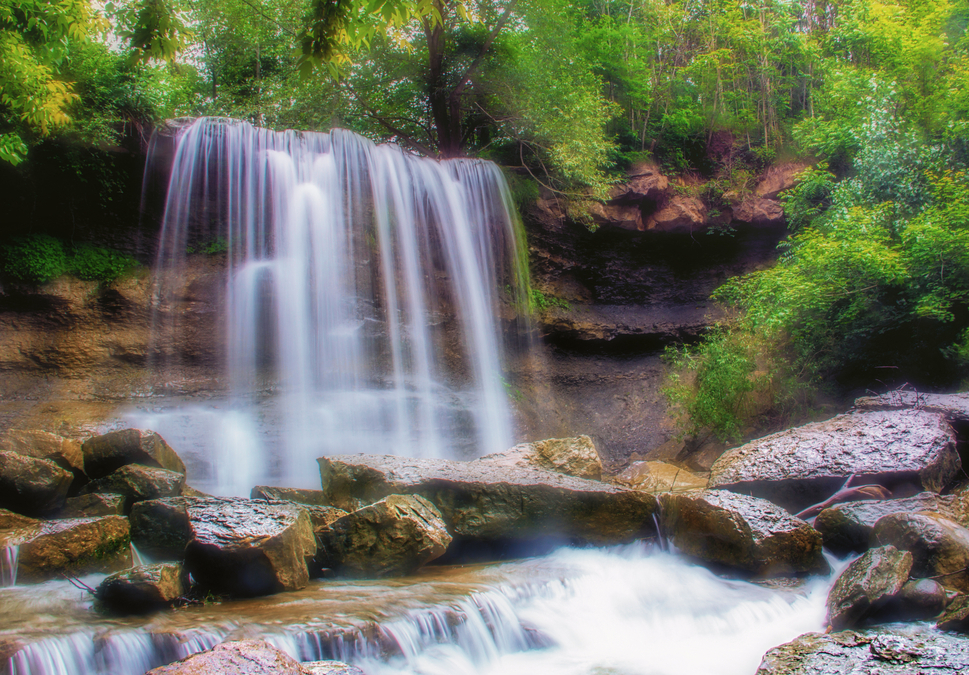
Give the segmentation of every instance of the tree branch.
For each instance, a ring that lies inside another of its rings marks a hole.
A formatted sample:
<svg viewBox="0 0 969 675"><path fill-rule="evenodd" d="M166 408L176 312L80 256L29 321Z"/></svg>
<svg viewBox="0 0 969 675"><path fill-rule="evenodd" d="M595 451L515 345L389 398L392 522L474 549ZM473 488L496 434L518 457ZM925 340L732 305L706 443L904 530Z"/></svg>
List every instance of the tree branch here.
<svg viewBox="0 0 969 675"><path fill-rule="evenodd" d="M414 139L407 133L394 125L388 120L380 115L370 106L366 102L356 91L352 86L345 82L342 83L356 101L372 119L399 138L401 141L412 149L427 156L435 156L436 154L430 147Z"/></svg>

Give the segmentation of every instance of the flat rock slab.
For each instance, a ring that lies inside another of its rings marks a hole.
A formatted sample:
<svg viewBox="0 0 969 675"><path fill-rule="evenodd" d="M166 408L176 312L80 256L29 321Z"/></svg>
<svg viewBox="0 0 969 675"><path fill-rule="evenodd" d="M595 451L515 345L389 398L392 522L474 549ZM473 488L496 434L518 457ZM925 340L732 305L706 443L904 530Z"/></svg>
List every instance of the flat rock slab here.
<svg viewBox="0 0 969 675"><path fill-rule="evenodd" d="M123 429L92 438L82 444L85 471L90 478L104 477L125 465L136 464L170 470L185 475L185 465L174 450L155 432L136 429Z"/></svg>
<svg viewBox="0 0 969 675"><path fill-rule="evenodd" d="M896 391L878 396L870 397L862 397L855 400L854 406L859 411L917 410L944 415L951 422L969 423L969 392L965 392L953 394L931 394L908 391L900 392Z"/></svg>
<svg viewBox="0 0 969 675"><path fill-rule="evenodd" d="M192 655L180 661L148 671L147 675L306 675L300 664L284 652L264 641L258 640L224 642L209 650Z"/></svg>
<svg viewBox="0 0 969 675"><path fill-rule="evenodd" d="M63 507L73 479L73 474L49 460L35 458L15 452L0 451L0 507L31 516L40 516L54 513Z"/></svg>
<svg viewBox="0 0 969 675"><path fill-rule="evenodd" d="M35 519L4 509L0 508L0 547L16 546L37 536L43 530L43 521Z"/></svg>
<svg viewBox="0 0 969 675"><path fill-rule="evenodd" d="M297 505L287 502L268 502L257 500L202 498L184 499L190 537L185 549L185 567L202 586L219 592L248 597L302 588L310 581L307 564L316 554L317 546L309 514Z"/></svg>
<svg viewBox="0 0 969 675"><path fill-rule="evenodd" d="M0 437L0 451L10 451L40 459L47 459L70 471L76 475L84 472L82 447L79 441L62 437L46 431L38 430L9 430Z"/></svg>
<svg viewBox="0 0 969 675"><path fill-rule="evenodd" d="M913 486L935 492L943 490L961 469L954 432L942 414L914 410L869 412L841 415L826 421L802 426L765 437L725 452L711 467L710 487L723 488L768 499L795 513L824 500L841 487L849 476L857 476L852 484L879 483L891 489L909 489Z"/></svg>
<svg viewBox="0 0 969 675"><path fill-rule="evenodd" d="M121 494L105 493L90 493L67 499L64 507L57 516L61 518L80 518L110 515L125 515L125 499Z"/></svg>
<svg viewBox="0 0 969 675"><path fill-rule="evenodd" d="M912 627L911 631L882 628L861 632L847 631L832 634L808 633L790 642L772 649L764 656L756 675L906 675L926 674L939 675L963 675L969 671L969 641L960 636Z"/></svg>
<svg viewBox="0 0 969 675"><path fill-rule="evenodd" d="M340 575L358 578L379 578L408 575L427 563L443 555L452 539L446 529L440 513L429 501L418 495L392 495L375 503L343 516L318 532L319 553L315 561L319 566L336 570Z"/></svg>
<svg viewBox="0 0 969 675"><path fill-rule="evenodd" d="M809 525L768 501L722 490L708 490L699 492L674 494L668 493L660 496L662 532L684 553L704 560L743 570L761 576L774 576L827 571L828 567L822 555L821 535Z"/></svg>
<svg viewBox="0 0 969 675"><path fill-rule="evenodd" d="M877 521L872 531L872 545L892 545L898 549L911 552L913 558L912 575L918 578L935 578L945 586L964 593L969 591L969 530L954 522L932 513L896 513L885 516Z"/></svg>
<svg viewBox="0 0 969 675"><path fill-rule="evenodd" d="M687 470L662 461L639 461L633 463L613 479L614 483L630 488L655 493L693 491L705 489L708 483L707 479L699 477Z"/></svg>
<svg viewBox="0 0 969 675"><path fill-rule="evenodd" d="M889 545L872 549L851 563L836 580L827 598L827 622L835 630L854 627L881 607L889 603L902 589L908 580L912 565L912 554L907 551L901 551Z"/></svg>
<svg viewBox="0 0 969 675"><path fill-rule="evenodd" d="M393 494L419 494L435 505L442 515L448 531L455 537L485 540L550 536L565 536L599 544L627 542L654 532L652 516L657 506L653 495L599 482L536 469L491 466L487 463L405 458L390 456L359 454L319 458L323 490L331 504L351 512Z"/></svg>
<svg viewBox="0 0 969 675"><path fill-rule="evenodd" d="M162 607L169 606L188 592L189 588L188 573L180 563L169 562L135 567L107 576L96 589L95 596L104 606L113 611L123 613L145 613Z"/></svg>
<svg viewBox="0 0 969 675"><path fill-rule="evenodd" d="M895 513L911 513L923 511L936 512L953 521L965 523L967 517L965 500L952 496L944 496L929 492L924 492L908 498L887 500L871 500L843 503L825 509L816 517L814 526L822 535L826 547L837 553L846 553L851 551L862 552L868 548L872 528L881 517Z"/></svg>
<svg viewBox="0 0 969 675"><path fill-rule="evenodd" d="M502 467L518 467L543 469L581 478L599 480L602 476L602 463L593 441L589 436L582 436L557 439L550 439L516 445L508 450L483 456L474 461Z"/></svg>
<svg viewBox="0 0 969 675"><path fill-rule="evenodd" d="M132 464L123 466L110 474L94 480L84 486L80 491L81 495L97 493L122 495L123 500L123 513L129 513L133 504L142 501L176 496L180 494L185 478L184 474L160 468Z"/></svg>
<svg viewBox="0 0 969 675"><path fill-rule="evenodd" d="M131 559L129 525L126 518L119 516L107 516L98 518L69 519L44 522L38 535L20 545L17 578L18 582L38 582L59 577L63 574L78 576L93 573L107 573L130 567Z"/></svg>
<svg viewBox="0 0 969 675"><path fill-rule="evenodd" d="M331 505L326 501L326 495L320 490L301 489L282 487L261 486L257 486L251 489L250 499L260 499L270 501L290 501L307 505L327 507Z"/></svg>

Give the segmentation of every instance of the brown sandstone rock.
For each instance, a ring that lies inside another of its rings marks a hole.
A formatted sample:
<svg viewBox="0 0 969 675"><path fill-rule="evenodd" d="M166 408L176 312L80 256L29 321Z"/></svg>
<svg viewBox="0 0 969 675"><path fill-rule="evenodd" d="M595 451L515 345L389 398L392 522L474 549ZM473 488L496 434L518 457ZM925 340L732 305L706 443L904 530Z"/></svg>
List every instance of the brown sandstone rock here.
<svg viewBox="0 0 969 675"><path fill-rule="evenodd" d="M318 538L320 549L317 561L320 566L335 569L340 575L361 578L380 578L406 575L412 573L428 562L443 555L452 538L447 532L439 511L423 497L412 495L391 495L373 504L346 515L319 531Z"/></svg>
<svg viewBox="0 0 969 675"><path fill-rule="evenodd" d="M49 460L33 458L19 453L6 451L0 453L0 507L28 515L43 515L55 512L63 506L73 478L72 474Z"/></svg>
<svg viewBox="0 0 969 675"><path fill-rule="evenodd" d="M961 466L952 429L941 415L916 411L842 414L824 422L813 423L764 437L725 452L711 468L710 487L730 489L769 499L795 513L830 496L852 475L856 477L852 484L879 483L894 490L921 489L939 492L954 478Z"/></svg>
<svg viewBox="0 0 969 675"><path fill-rule="evenodd" d="M156 432L133 429L123 429L92 438L83 444L84 462L86 474L92 478L101 478L126 465L135 464L164 469L185 475L185 465L172 448Z"/></svg>
<svg viewBox="0 0 969 675"><path fill-rule="evenodd" d="M127 519L119 516L58 520L45 522L37 535L20 545L18 564L18 582L37 582L59 577L63 574L75 576L98 572L111 572L129 567L131 562L129 527Z"/></svg>
<svg viewBox="0 0 969 675"><path fill-rule="evenodd" d="M707 221L707 210L702 201L694 197L674 196L663 208L648 217L645 226L645 230L664 232L693 232L703 227Z"/></svg>
<svg viewBox="0 0 969 675"><path fill-rule="evenodd" d="M958 632L964 633L969 632L969 596L965 595L959 595L952 600L945 609L944 613L939 619L937 623L937 627L942 630Z"/></svg>
<svg viewBox="0 0 969 675"><path fill-rule="evenodd" d="M969 422L969 392L965 392L953 394L939 394L919 393L911 391L894 391L878 396L857 398L854 402L855 408L862 411L921 410L926 412L942 414L951 422Z"/></svg>
<svg viewBox="0 0 969 675"><path fill-rule="evenodd" d="M498 467L508 467L539 468L581 478L600 480L602 472L602 464L592 439L587 435L572 438L550 439L517 445L508 450L483 456L474 461Z"/></svg>
<svg viewBox="0 0 969 675"><path fill-rule="evenodd" d="M661 508L661 531L684 553L701 559L741 569L762 576L775 576L795 573L820 572L828 568L822 554L821 535L810 526L766 500L721 490L684 493L666 493L659 496Z"/></svg>
<svg viewBox="0 0 969 675"><path fill-rule="evenodd" d="M243 640L223 643L209 650L192 655L180 661L148 671L147 675L306 675L298 662L277 648L262 640Z"/></svg>
<svg viewBox="0 0 969 675"><path fill-rule="evenodd" d="M250 495L250 499L259 499L271 501L277 500L284 501L289 501L309 505L329 507L331 505L326 502L325 494L319 490L300 489L294 488L262 486L257 486L252 488Z"/></svg>
<svg viewBox="0 0 969 675"><path fill-rule="evenodd" d="M759 178L753 192L759 197L767 199L777 199L780 193L793 187L798 183L798 175L810 166L803 162L786 162L771 166Z"/></svg>
<svg viewBox="0 0 969 675"><path fill-rule="evenodd" d="M900 593L908 579L912 566L912 554L906 551L901 551L890 545L872 549L850 564L837 579L828 596L827 603L827 622L835 631L857 625Z"/></svg>
<svg viewBox="0 0 969 675"><path fill-rule="evenodd" d="M656 202L664 198L669 188L669 179L661 173L658 165L641 162L630 167L626 182L616 186L610 192L611 199L617 203L639 203L645 200Z"/></svg>
<svg viewBox="0 0 969 675"><path fill-rule="evenodd" d="M180 560L184 558L185 549L192 536L187 508L188 504L205 498L181 497L142 501L134 504L129 515L132 541L139 550L153 559L164 560Z"/></svg>
<svg viewBox="0 0 969 675"><path fill-rule="evenodd" d="M122 495L124 503L123 508L125 513L130 512L132 505L141 501L178 496L184 483L185 478L184 474L163 469L133 464L123 466L110 474L92 481L81 489L81 495L97 493Z"/></svg>
<svg viewBox="0 0 969 675"><path fill-rule="evenodd" d="M912 576L920 578L934 577L945 586L966 593L969 589L969 530L936 514L926 513L895 513L883 517L877 521L872 531L872 542L881 545L892 545L900 550L911 552L913 557Z"/></svg>
<svg viewBox="0 0 969 675"><path fill-rule="evenodd" d="M733 209L733 219L739 221L755 225L768 226L775 226L783 223L785 216L783 207L777 200L752 197L744 200L740 205Z"/></svg>
<svg viewBox="0 0 969 675"><path fill-rule="evenodd" d="M125 499L121 494L103 493L91 493L67 499L64 507L58 515L62 518L80 518L113 515L125 515Z"/></svg>
<svg viewBox="0 0 969 675"><path fill-rule="evenodd" d="M189 588L188 573L180 563L160 563L158 564L135 567L110 575L97 587L95 595L104 606L116 612L125 613L145 613L162 607L169 606L188 592Z"/></svg>
<svg viewBox="0 0 969 675"><path fill-rule="evenodd" d="M703 489L707 488L707 480L696 475L687 470L662 461L641 461L633 463L613 479L614 482L623 486L652 493L690 491Z"/></svg>
<svg viewBox="0 0 969 675"><path fill-rule="evenodd" d="M589 209L593 221L599 226L610 226L633 231L643 231L645 228L643 223L642 212L638 205L626 205L594 203Z"/></svg>
<svg viewBox="0 0 969 675"><path fill-rule="evenodd" d="M46 459L54 462L59 466L71 472L76 476L84 472L83 455L80 442L40 430L9 430L0 437L0 451L9 451L40 459Z"/></svg>

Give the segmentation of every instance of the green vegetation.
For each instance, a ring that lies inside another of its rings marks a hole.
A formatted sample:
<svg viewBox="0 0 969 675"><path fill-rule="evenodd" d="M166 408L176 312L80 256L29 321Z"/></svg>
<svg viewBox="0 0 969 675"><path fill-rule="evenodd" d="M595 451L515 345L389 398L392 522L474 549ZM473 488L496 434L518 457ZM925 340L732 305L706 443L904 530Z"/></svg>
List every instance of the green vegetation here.
<svg viewBox="0 0 969 675"><path fill-rule="evenodd" d="M536 289L530 290L530 305L533 312L536 311L540 312L555 307L567 310L572 309L569 302L561 298L547 295Z"/></svg>
<svg viewBox="0 0 969 675"><path fill-rule="evenodd" d="M139 264L132 257L116 251L88 244L82 244L70 249L59 240L46 234L36 234L16 238L0 247L0 269L7 278L30 283L44 283L65 274L71 274L83 280L110 282L136 268Z"/></svg>

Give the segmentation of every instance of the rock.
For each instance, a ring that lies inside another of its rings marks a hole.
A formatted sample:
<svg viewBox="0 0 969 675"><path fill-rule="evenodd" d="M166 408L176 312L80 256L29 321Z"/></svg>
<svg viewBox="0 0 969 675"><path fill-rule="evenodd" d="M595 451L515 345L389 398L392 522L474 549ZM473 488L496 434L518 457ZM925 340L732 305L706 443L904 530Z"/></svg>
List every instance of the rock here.
<svg viewBox="0 0 969 675"><path fill-rule="evenodd" d="M18 545L33 538L39 534L44 526L42 521L18 514L4 509L0 509L0 548Z"/></svg>
<svg viewBox="0 0 969 675"><path fill-rule="evenodd" d="M616 203L639 203L645 200L657 202L664 198L669 188L669 179L661 173L657 165L641 162L633 165L629 170L627 181L612 188L610 192L610 199Z"/></svg>
<svg viewBox="0 0 969 675"><path fill-rule="evenodd" d="M92 478L101 478L126 465L135 464L164 469L185 475L186 470L184 464L172 448L156 432L133 429L123 429L92 438L83 444L84 463L86 474Z"/></svg>
<svg viewBox="0 0 969 675"><path fill-rule="evenodd" d="M777 200L752 197L747 197L733 211L733 220L760 226L774 226L783 224L785 220L785 213L782 205Z"/></svg>
<svg viewBox="0 0 969 675"><path fill-rule="evenodd" d="M317 506L330 507L331 505L326 502L325 494L319 490L313 490L279 487L257 486L251 489L250 495L251 499L261 499L271 501L275 500L286 501Z"/></svg>
<svg viewBox="0 0 969 675"><path fill-rule="evenodd" d="M588 208L594 223L599 226L609 226L632 231L643 231L645 228L643 223L642 212L638 205L627 205L594 203Z"/></svg>
<svg viewBox="0 0 969 675"><path fill-rule="evenodd" d="M822 535L826 547L840 554L852 551L861 552L868 548L872 528L879 518L894 513L909 513L923 511L937 512L951 520L959 522L964 518L962 502L951 496L943 496L929 492L924 492L908 498L887 500L870 500L844 503L825 509L816 517L814 526Z"/></svg>
<svg viewBox="0 0 969 675"><path fill-rule="evenodd" d="M875 412L840 415L824 422L813 423L764 437L725 452L711 467L710 488L724 488L769 499L795 513L828 497L840 488L851 475L857 476L851 484L877 483L902 492L914 485L938 493L953 479L961 467L952 429L941 415L914 411L899 412Z"/></svg>
<svg viewBox="0 0 969 675"><path fill-rule="evenodd" d="M236 499L206 499L190 498L185 504L191 536L185 549L185 565L195 580L203 586L218 592L247 597L300 589L306 586L309 580L307 563L316 554L317 548L310 518L306 511L291 503Z"/></svg>
<svg viewBox="0 0 969 675"><path fill-rule="evenodd" d="M181 492L181 496L187 497L191 497L206 498L212 497L212 495L200 491L188 485L183 485Z"/></svg>
<svg viewBox="0 0 969 675"><path fill-rule="evenodd" d="M810 526L766 500L721 490L707 490L693 493L667 493L660 495L661 530L683 553L708 561L736 568L762 576L820 572L828 569L823 557L821 535Z"/></svg>
<svg viewBox="0 0 969 675"><path fill-rule="evenodd" d="M18 582L37 582L60 577L63 572L74 577L92 573L107 573L130 567L131 561L129 526L126 518L119 516L104 517L59 520L44 522L39 534L20 545L18 564Z"/></svg>
<svg viewBox="0 0 969 675"><path fill-rule="evenodd" d="M81 489L81 495L97 493L122 495L124 502L124 512L129 513L134 503L146 500L178 496L186 478L183 474L163 469L133 464L121 467L107 476L93 480Z"/></svg>
<svg viewBox="0 0 969 675"><path fill-rule="evenodd" d="M80 518L113 515L125 515L125 499L121 494L107 493L90 493L67 499L64 507L58 515L62 518Z"/></svg>
<svg viewBox="0 0 969 675"><path fill-rule="evenodd" d="M160 560L183 560L185 549L192 536L187 507L189 503L206 498L191 498L181 497L141 501L133 505L129 516L132 542L143 553L153 559Z"/></svg>
<svg viewBox="0 0 969 675"><path fill-rule="evenodd" d="M655 493L701 490L707 487L707 480L696 475L687 470L662 461L640 461L633 463L613 479L615 483L634 489Z"/></svg>
<svg viewBox="0 0 969 675"><path fill-rule="evenodd" d="M534 468L543 469L581 478L600 480L602 473L602 463L593 441L589 436L582 435L574 438L550 439L517 445L506 451L489 454L475 460L495 466Z"/></svg>
<svg viewBox="0 0 969 675"><path fill-rule="evenodd" d="M693 232L702 228L707 222L707 209L701 200L693 197L679 196L673 196L664 207L648 217L645 226L645 230L664 232Z"/></svg>
<svg viewBox="0 0 969 675"><path fill-rule="evenodd" d="M305 662L301 664L304 671L307 675L366 675L363 670L351 665L338 661L316 661L314 662Z"/></svg>
<svg viewBox="0 0 969 675"><path fill-rule="evenodd" d="M329 527L332 523L346 515L347 511L333 507L299 504L298 506L308 514L310 518L314 532L318 534L319 530Z"/></svg>
<svg viewBox="0 0 969 675"><path fill-rule="evenodd" d="M80 442L40 430L9 430L0 437L0 451L14 452L39 459L46 459L71 472L77 477L84 474L83 454Z"/></svg>
<svg viewBox="0 0 969 675"><path fill-rule="evenodd" d="M891 600L900 592L907 581L912 567L912 554L906 551L901 551L890 545L872 549L850 564L836 580L827 598L827 623L835 630L854 627Z"/></svg>
<svg viewBox="0 0 969 675"><path fill-rule="evenodd" d="M862 675L914 675L918 673L931 673L935 675L960 675L969 669L969 642L962 637L912 628L904 629L894 628L872 629L864 632L846 631L831 634L807 633L790 642L772 649L765 654L756 675L844 675L848 673Z"/></svg>
<svg viewBox="0 0 969 675"><path fill-rule="evenodd" d="M439 511L426 499L417 495L391 495L373 504L346 515L320 531L318 540L320 549L316 560L323 567L334 569L341 575L359 578L376 578L402 576L412 573L428 562L443 555L452 539L446 529Z"/></svg>
<svg viewBox="0 0 969 675"><path fill-rule="evenodd" d="M969 530L936 514L926 513L895 513L883 517L877 521L872 530L872 542L878 545L892 545L901 550L910 551L913 557L912 576L919 578L933 577L945 586L963 592L969 592Z"/></svg>
<svg viewBox="0 0 969 675"><path fill-rule="evenodd" d="M188 573L180 563L160 563L130 568L108 576L96 589L96 597L106 608L121 613L143 613L171 605L176 600L184 596L189 590Z"/></svg>
<svg viewBox="0 0 969 675"><path fill-rule="evenodd" d="M946 608L948 597L945 588L935 580L929 579L912 579L905 583L897 597L886 607L884 612L886 620L895 621L913 621L930 619L937 616Z"/></svg>
<svg viewBox="0 0 969 675"><path fill-rule="evenodd" d="M808 168L808 164L801 162L786 162L770 166L759 178L753 191L758 197L775 200L779 197L780 193L793 187L799 182L799 174Z"/></svg>
<svg viewBox="0 0 969 675"><path fill-rule="evenodd" d="M305 673L298 662L284 652L262 640L226 641L209 650L194 654L177 662L150 670L144 675L304 675Z"/></svg>
<svg viewBox="0 0 969 675"><path fill-rule="evenodd" d="M553 536L571 537L598 544L627 542L641 537L653 530L652 515L656 507L655 498L648 494L598 482L536 469L494 467L484 463L359 454L319 458L323 490L331 504L351 512L393 494L419 494L434 504L441 513L448 531L454 537L483 540Z"/></svg>
<svg viewBox="0 0 969 675"><path fill-rule="evenodd" d="M0 453L0 507L27 515L38 516L57 512L64 504L74 475L49 460L38 459L14 452L5 451Z"/></svg>
<svg viewBox="0 0 969 675"><path fill-rule="evenodd" d="M865 411L919 410L926 412L941 414L950 422L969 423L969 392L965 392L953 394L939 394L919 393L911 391L893 391L879 396L858 398L853 402L856 410Z"/></svg>
<svg viewBox="0 0 969 675"><path fill-rule="evenodd" d="M937 623L937 627L942 630L959 632L964 633L969 632L969 596L965 595L959 595L952 600L945 609L944 613L939 619Z"/></svg>

